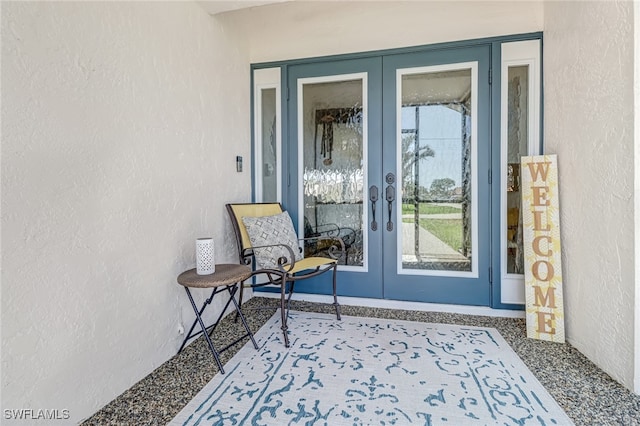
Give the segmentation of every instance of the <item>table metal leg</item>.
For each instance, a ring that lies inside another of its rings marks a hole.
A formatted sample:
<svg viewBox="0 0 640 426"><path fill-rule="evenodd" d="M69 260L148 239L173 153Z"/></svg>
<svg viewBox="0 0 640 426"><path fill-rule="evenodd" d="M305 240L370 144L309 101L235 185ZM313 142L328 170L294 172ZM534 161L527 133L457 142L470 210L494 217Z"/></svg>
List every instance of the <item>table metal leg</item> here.
<svg viewBox="0 0 640 426"><path fill-rule="evenodd" d="M183 350L187 342L201 333L205 335L205 339L209 347L222 374L224 374L224 370L219 357L222 352L234 345L246 337L249 337L255 349L259 349L252 333L238 303L235 299L235 295L238 290L238 283L222 287L222 286L214 288L209 298L205 300L201 308L198 309L188 287L184 287L196 316L196 317L178 352L179 353ZM220 350L216 350L211 339L212 335L231 303L233 303L236 310L236 315L240 318L247 334L241 336ZM229 293L229 298L217 319L213 324L207 327L202 319L202 315L205 309L212 301L216 294L226 289ZM196 324L200 324L202 331L194 333Z"/></svg>
<svg viewBox="0 0 640 426"><path fill-rule="evenodd" d="M239 305L236 301L234 296L237 291L238 286L229 286L228 290L230 294L230 299L235 306L236 312L236 318L239 316L243 324L248 336L253 344L255 349L258 349L258 346L250 329L243 314L242 313Z"/></svg>
<svg viewBox="0 0 640 426"><path fill-rule="evenodd" d="M198 321L202 329L204 336L211 351L219 368L220 372L223 374L225 373L217 351L216 350L212 342L206 327L201 317L201 313L198 309L188 288L189 287L184 287L196 315ZM203 306L202 311L204 311L204 307L206 306L206 302ZM212 299L215 294L215 291L212 295ZM190 337L189 335L186 337Z"/></svg>
<svg viewBox="0 0 640 426"><path fill-rule="evenodd" d="M189 339L196 336L203 332L199 332L195 334L192 334L196 325L198 324L198 317L201 317L206 307L206 306L210 304L218 289L216 287L213 291L210 297L206 299L202 306L196 315L196 319L193 321L192 325L189 330L178 351L179 354L184 348Z"/></svg>

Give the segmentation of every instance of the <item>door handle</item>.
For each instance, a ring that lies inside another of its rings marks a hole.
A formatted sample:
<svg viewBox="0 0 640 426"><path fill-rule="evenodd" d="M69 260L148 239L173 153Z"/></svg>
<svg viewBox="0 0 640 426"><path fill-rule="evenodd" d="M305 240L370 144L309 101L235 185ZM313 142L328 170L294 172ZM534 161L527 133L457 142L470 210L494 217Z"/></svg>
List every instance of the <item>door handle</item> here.
<svg viewBox="0 0 640 426"><path fill-rule="evenodd" d="M371 230L376 231L378 227L378 225L376 219L376 203L378 199L378 187L374 185L370 187L369 194L369 198L371 202L372 214Z"/></svg>
<svg viewBox="0 0 640 426"><path fill-rule="evenodd" d="M395 177L392 173L388 173L385 179L388 185L386 189L386 200L388 204L388 214L387 231L393 231L394 226L392 219L392 205L395 200L395 189L392 185L395 181Z"/></svg>
<svg viewBox="0 0 640 426"><path fill-rule="evenodd" d="M392 231L393 229L392 212L392 206L393 202L395 199L395 189L393 186L389 185L386 189L386 199L388 203L388 214L387 231Z"/></svg>

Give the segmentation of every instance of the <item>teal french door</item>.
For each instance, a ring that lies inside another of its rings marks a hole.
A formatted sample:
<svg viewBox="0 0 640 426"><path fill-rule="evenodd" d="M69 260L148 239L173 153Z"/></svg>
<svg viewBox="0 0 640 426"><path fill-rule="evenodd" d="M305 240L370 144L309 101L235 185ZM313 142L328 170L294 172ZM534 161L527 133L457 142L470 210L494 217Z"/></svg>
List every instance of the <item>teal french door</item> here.
<svg viewBox="0 0 640 426"><path fill-rule="evenodd" d="M490 302L490 255L491 251L490 224L491 203L489 177L491 159L489 66L490 62L490 46L478 46L425 53L404 54L385 57L383 67L383 174L393 173L396 177L396 192L401 194L391 206L391 215L395 220L394 231L385 230L383 265L384 297L391 299L488 306Z"/></svg>
<svg viewBox="0 0 640 426"><path fill-rule="evenodd" d="M340 235L346 243L346 250L339 267L339 294L349 296L440 303L490 305L490 263L491 255L490 221L492 208L489 173L491 160L490 109L490 45L477 46L385 55L349 60L336 60L290 65L287 70L287 150L289 181L283 201L305 235ZM315 281L300 291L326 293L329 288L324 281ZM323 248L317 242L307 246L309 253Z"/></svg>
<svg viewBox="0 0 640 426"><path fill-rule="evenodd" d="M381 224L381 212L372 210L369 203L369 186L381 184L382 164L382 58L369 58L296 65L288 67L288 114L289 130L287 146L289 163L290 183L287 192L286 207L298 223L300 235L339 235L347 245L347 255L341 259L339 269L340 295L383 299L383 234L380 228L373 232L370 225L374 215ZM330 289L329 277L317 277L321 279L306 283L302 291L325 293Z"/></svg>

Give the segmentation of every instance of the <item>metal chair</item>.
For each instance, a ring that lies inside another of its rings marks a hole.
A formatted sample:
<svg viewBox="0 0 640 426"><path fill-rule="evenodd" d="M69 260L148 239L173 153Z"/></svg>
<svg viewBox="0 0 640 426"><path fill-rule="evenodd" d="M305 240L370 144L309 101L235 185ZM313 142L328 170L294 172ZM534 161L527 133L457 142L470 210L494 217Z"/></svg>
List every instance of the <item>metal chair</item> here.
<svg viewBox="0 0 640 426"><path fill-rule="evenodd" d="M304 222L304 235L306 239L312 241L305 241L304 250L306 256L326 256L333 247L333 237L341 239L344 244L345 249L343 259L344 265L349 265L349 260L351 248L356 244L358 234L356 230L350 227L342 226L342 227L335 223L318 224L314 227L305 215ZM314 241L316 237L329 237L324 238L319 241Z"/></svg>
<svg viewBox="0 0 640 426"><path fill-rule="evenodd" d="M312 278L327 272L332 272L333 296L336 318L340 320L340 306L337 299L337 287L336 278L338 258L345 253L344 243L340 238L332 237L317 237L296 239L301 242L307 240L331 240L335 243L327 252L330 257L301 257L302 252L298 244L294 247L281 241L263 245L254 245L251 241L251 235L242 218L259 218L267 220L285 212L280 203L244 203L240 204L225 204L232 223L238 246L240 264L253 265L252 277L258 277L258 282L251 283L251 279L247 280L245 286L254 288L272 285L280 287L281 328L283 332L285 346L289 348L288 329L287 322L290 302L296 282ZM267 262L261 259L263 252L276 249L281 250L274 265L267 267L260 266ZM243 295L244 285L240 289L239 301L241 306Z"/></svg>

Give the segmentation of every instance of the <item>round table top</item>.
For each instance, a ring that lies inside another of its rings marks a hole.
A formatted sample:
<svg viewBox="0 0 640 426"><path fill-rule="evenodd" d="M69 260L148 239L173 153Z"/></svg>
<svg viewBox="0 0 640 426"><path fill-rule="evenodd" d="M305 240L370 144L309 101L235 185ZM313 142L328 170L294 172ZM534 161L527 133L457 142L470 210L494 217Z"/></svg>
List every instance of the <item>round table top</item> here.
<svg viewBox="0 0 640 426"><path fill-rule="evenodd" d="M195 268L184 272L178 276L177 280L179 284L186 287L203 288L209 288L229 285L243 281L249 278L252 272L249 266L237 264L216 264L214 273L206 275L198 275Z"/></svg>

